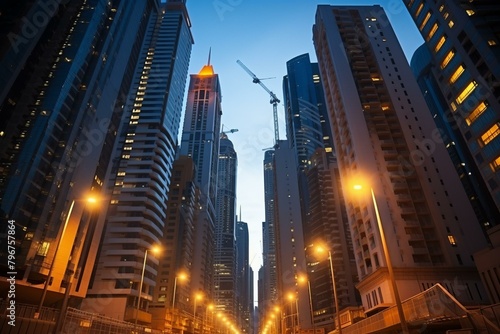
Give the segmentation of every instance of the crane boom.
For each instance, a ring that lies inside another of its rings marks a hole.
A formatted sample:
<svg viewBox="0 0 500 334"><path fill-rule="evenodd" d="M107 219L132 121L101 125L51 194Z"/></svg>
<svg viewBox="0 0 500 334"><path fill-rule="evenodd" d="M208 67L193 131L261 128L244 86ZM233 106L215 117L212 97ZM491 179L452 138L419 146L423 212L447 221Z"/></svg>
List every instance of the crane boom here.
<svg viewBox="0 0 500 334"><path fill-rule="evenodd" d="M254 73L239 60L237 60L237 63L252 77L253 81L253 83L256 83L260 85L270 96L270 102L273 106L273 116L274 124L275 140L275 144L277 144L279 139L279 129L277 111L277 104L281 102L280 101L274 93L265 85L262 82Z"/></svg>

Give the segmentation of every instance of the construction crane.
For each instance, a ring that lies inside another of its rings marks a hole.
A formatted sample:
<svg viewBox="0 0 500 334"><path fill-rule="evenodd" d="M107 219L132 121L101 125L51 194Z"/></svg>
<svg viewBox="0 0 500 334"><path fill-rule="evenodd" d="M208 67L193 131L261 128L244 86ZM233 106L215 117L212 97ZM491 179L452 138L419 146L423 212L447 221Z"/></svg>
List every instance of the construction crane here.
<svg viewBox="0 0 500 334"><path fill-rule="evenodd" d="M280 101L274 93L263 84L261 80L263 80L264 79L260 79L251 71L239 60L237 60L237 63L252 77L253 81L253 83L259 84L270 96L270 102L273 106L274 133L275 137L275 145L279 144L278 143L279 137L279 130L277 110L277 106Z"/></svg>

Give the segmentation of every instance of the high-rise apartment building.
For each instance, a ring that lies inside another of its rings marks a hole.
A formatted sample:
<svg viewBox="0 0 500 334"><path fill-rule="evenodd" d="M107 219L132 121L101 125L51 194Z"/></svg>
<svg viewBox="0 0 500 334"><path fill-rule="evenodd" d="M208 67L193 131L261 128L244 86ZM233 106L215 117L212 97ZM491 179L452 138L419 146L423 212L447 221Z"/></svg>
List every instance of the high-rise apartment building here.
<svg viewBox="0 0 500 334"><path fill-rule="evenodd" d="M148 307L152 299L158 271L158 260L162 250L155 255L153 247L162 245L168 208L167 201L175 152L190 54L193 41L190 31L190 24L185 5L181 2L169 1L162 5L155 1L150 15L145 18L145 35L141 42L138 61L133 73L131 86L122 110L122 121L117 131L118 138L111 156L113 164L108 170L104 186L110 189L110 203L106 213L105 222L106 227L97 264L94 270L92 285L84 303L84 309L116 318L141 324L150 324L153 319Z"/></svg>
<svg viewBox="0 0 500 334"><path fill-rule="evenodd" d="M209 56L208 63L196 74L191 74L187 99L183 130L181 139L180 154L188 156L194 161L196 168L196 177L195 181L201 189L202 196L201 201L201 209L196 223L195 236L195 245L193 261L193 268L191 274L191 282L193 291L204 294L206 299L213 300L214 243L216 214L217 169L219 157L219 146L222 114L221 103L222 96L218 74L214 72Z"/></svg>
<svg viewBox="0 0 500 334"><path fill-rule="evenodd" d="M236 250L235 237L236 215L236 187L237 165L237 156L232 143L225 132L222 132L220 136L220 144L218 158L217 188L216 207L215 236L214 265L214 301L216 310L222 312L231 317L236 318L238 313L237 296L237 285Z"/></svg>
<svg viewBox="0 0 500 334"><path fill-rule="evenodd" d="M130 2L85 0L61 4L57 1L33 1L2 9L2 19L9 31L5 35L9 41L2 40L1 55L2 88L0 142L0 190L2 217L14 220L16 229L17 302L36 303L60 307L64 293L72 299L70 305L74 305L86 295L103 227L103 221L96 218L104 209L106 201L101 194L107 168L111 163L111 154L123 108L149 17L157 5L156 1ZM85 203L89 194L97 198L98 210ZM3 258L7 238L1 238ZM2 224L2 233L6 232L7 224Z"/></svg>
<svg viewBox="0 0 500 334"><path fill-rule="evenodd" d="M459 146L456 151L470 155L470 159L459 158L464 165L459 167L460 178L469 178L468 173L475 173L473 177L478 179L478 186L472 179L473 189L469 189L470 201L484 208L478 212L479 223L485 230L499 223L500 197L500 134L499 116L500 112L500 29L498 25L500 3L489 1L444 0L439 2L424 0L404 0L405 4L423 38L433 65L429 74L435 85L428 89L428 94L439 94L439 109L432 111L446 123L455 136L459 136L460 140L451 144ZM495 207L489 210L490 202L495 202ZM475 197L472 192L479 193Z"/></svg>
<svg viewBox="0 0 500 334"><path fill-rule="evenodd" d="M396 37L382 8L378 6L318 6L313 38L320 68L330 118L358 274L360 281L357 285L366 313L370 314L395 303L387 268L386 254L383 249L376 211L380 214L380 223L384 230L388 251L394 270L394 278L402 300L423 291L439 281L464 304L479 304L487 301L471 255L485 246L486 241L456 173L450 173L454 168ZM366 190L356 192L361 187Z"/></svg>

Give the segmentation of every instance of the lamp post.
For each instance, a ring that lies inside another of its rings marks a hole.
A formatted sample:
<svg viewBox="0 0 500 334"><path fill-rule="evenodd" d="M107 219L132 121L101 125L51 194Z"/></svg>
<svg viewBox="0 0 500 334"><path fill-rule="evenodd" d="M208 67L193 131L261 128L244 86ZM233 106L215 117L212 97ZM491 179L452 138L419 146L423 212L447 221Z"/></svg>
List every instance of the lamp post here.
<svg viewBox="0 0 500 334"><path fill-rule="evenodd" d="M172 308L175 308L176 290L178 278L179 279L182 281L186 279L187 277L188 276L184 273L179 273L181 274L176 275L174 280L174 284L172 300Z"/></svg>
<svg viewBox="0 0 500 334"><path fill-rule="evenodd" d="M139 287L137 305L135 317L134 324L137 325L139 311L140 309L140 303L142 292L142 288L144 280L147 257L148 251L150 251L154 254L155 254L160 250L156 247L153 247L151 250L147 249L145 251L142 269L141 278Z"/></svg>
<svg viewBox="0 0 500 334"><path fill-rule="evenodd" d="M370 187L371 196L373 204L382 245L384 255L386 262L390 280L393 294L395 299L396 304L402 330L403 334L408 334L409 332L408 325L406 321L401 301L396 283L391 260L381 219L373 188ZM354 185L354 190L362 190L362 185Z"/></svg>
<svg viewBox="0 0 500 334"><path fill-rule="evenodd" d="M198 292L195 296L194 301L193 318L193 333L195 332L196 324L196 315L197 305L197 301L202 299L202 294Z"/></svg>
<svg viewBox="0 0 500 334"><path fill-rule="evenodd" d="M305 282L307 283L309 302L310 308L309 312L310 311L311 322L313 329L313 333L315 334L314 314L313 308L313 304L311 288L310 282L307 276L308 275L302 275L298 277L298 278L299 283L303 283Z"/></svg>
<svg viewBox="0 0 500 334"><path fill-rule="evenodd" d="M341 334L342 332L340 314L339 303L337 293L335 276L333 264L332 257L330 249L328 249L328 256L330 272L332 279L332 283L334 298L335 307L336 311L336 316L338 324L338 333ZM326 250L321 246L319 246L315 249L319 252L322 252Z"/></svg>
<svg viewBox="0 0 500 334"><path fill-rule="evenodd" d="M295 315L293 314L297 314L297 327L299 327L299 313L297 299L293 294L294 293L290 293L288 294L288 298L290 301L290 309L292 321L292 333L296 334L295 333ZM293 301L295 301L295 303L296 313L293 313Z"/></svg>

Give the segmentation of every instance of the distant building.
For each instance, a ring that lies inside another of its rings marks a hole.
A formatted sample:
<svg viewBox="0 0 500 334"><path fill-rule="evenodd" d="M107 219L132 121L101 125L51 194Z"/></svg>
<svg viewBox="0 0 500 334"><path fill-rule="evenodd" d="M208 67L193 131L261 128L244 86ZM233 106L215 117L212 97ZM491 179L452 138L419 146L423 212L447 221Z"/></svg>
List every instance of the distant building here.
<svg viewBox="0 0 500 334"><path fill-rule="evenodd" d="M191 277L191 287L194 293L202 293L205 300L213 300L214 292L214 260L217 183L217 170L219 155L219 147L221 127L221 117L222 113L221 102L222 97L219 79L212 66L209 58L208 63L202 67L199 73L190 75L190 80L180 149L179 153L193 159L196 169L196 177L195 181L200 187L202 196L200 213L195 226L195 244ZM199 312L203 309L198 302Z"/></svg>
<svg viewBox="0 0 500 334"><path fill-rule="evenodd" d="M441 120L445 133L450 139L446 144L457 146L448 151L453 160L475 209L480 225L486 230L500 223L500 125L499 121L500 107L500 29L498 23L498 14L500 10L500 3L488 1L470 1L446 0L437 2L426 0L404 0L407 9L425 41L426 53L422 50L417 52L416 56L428 57L431 64L420 76L420 83L424 91L427 102L436 106L430 109L437 119ZM420 59L412 59L413 66L422 66Z"/></svg>
<svg viewBox="0 0 500 334"><path fill-rule="evenodd" d="M173 163L172 175L167 204L168 209L166 222L164 229L161 247L165 251L157 255L159 262L152 302L149 309L152 315L152 328L160 330L170 329L174 332L185 330L187 314L191 314L192 310L191 300L193 294L191 290L190 277L194 247L195 224L200 210L200 199L201 193L199 188L194 181L196 173L193 161L189 157L180 156Z"/></svg>
<svg viewBox="0 0 500 334"><path fill-rule="evenodd" d="M303 236L303 226L300 202L295 152L286 140L279 140L276 146L273 159L274 197L275 210L274 214L276 245L276 270L278 299L283 315L283 323L282 332L291 331L296 331L300 324L300 328L310 328L312 324L309 300L309 293L307 285L298 286L297 278L306 273L307 269L305 254L305 246Z"/></svg>
<svg viewBox="0 0 500 334"><path fill-rule="evenodd" d="M336 160L334 152L330 124L324 100L324 94L317 63L311 63L308 54L304 54L287 61L287 74L283 79L283 85L287 133L287 138L296 156L303 234L307 259L307 279L305 271L296 283L308 287L310 293L311 311L315 329L322 328L328 332L335 329L335 314L346 307L360 305L359 295L355 287L357 279L352 242L347 222ZM318 255L316 249L320 244L331 250L335 273L335 280L340 310L335 310L335 305L330 266L327 254ZM307 329L302 325L302 330Z"/></svg>
<svg viewBox="0 0 500 334"><path fill-rule="evenodd" d="M162 245L167 217L167 197L171 182L171 176L180 121L186 78L193 39L190 32L190 25L185 6L182 2L169 1L161 6L156 2L152 3L153 9L149 17L144 18L145 35L138 46L139 60L132 75L132 84L122 107L123 119L117 131L118 139L111 156L113 163L107 173L105 184L110 190L110 203L105 219L106 230L102 240L98 262L94 271L93 281L83 305L85 310L102 314L119 319L150 326L152 317L149 306L152 301L156 280L160 253L154 254L153 247Z"/></svg>
<svg viewBox="0 0 500 334"><path fill-rule="evenodd" d="M406 299L438 283L442 283L461 302L468 305L486 303L485 292L472 259L472 253L486 246L486 241L456 173L450 173L454 168L448 155L400 46L385 14L380 6L321 6L317 10L313 38L317 55L333 132L335 151L337 157L359 280L357 285L366 314L372 314L395 303L391 287L375 211L379 212L394 269L395 279L401 299ZM362 185L364 190L356 192L353 185ZM372 200L370 188L374 195Z"/></svg>
<svg viewBox="0 0 500 334"><path fill-rule="evenodd" d="M236 221L236 230L235 230L237 254L236 278L237 284L238 308L239 328L241 328L241 333L252 333L253 323L253 280L252 282L253 274L249 262L249 239L248 224L241 221Z"/></svg>
<svg viewBox="0 0 500 334"><path fill-rule="evenodd" d="M259 287L259 312L265 312L278 301L277 288L276 253L275 216L274 215L275 208L274 187L274 171L273 162L275 150L267 150L264 154L263 166L264 184L265 220L262 224L263 251L263 265L259 272L259 277L261 284ZM259 318L264 319L262 313Z"/></svg>
<svg viewBox="0 0 500 334"><path fill-rule="evenodd" d="M236 214L236 187L237 165L237 156L232 143L228 138L226 133L222 132L220 136L220 143L218 161L216 210L215 233L214 268L214 301L216 310L221 312L234 318L238 318L238 292L237 281L238 277L237 270L237 246L235 242Z"/></svg>

